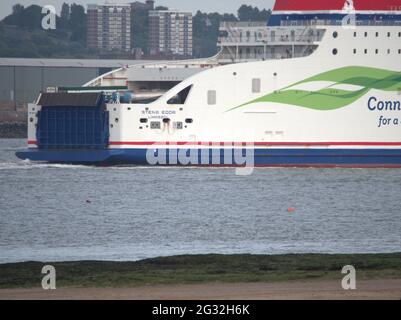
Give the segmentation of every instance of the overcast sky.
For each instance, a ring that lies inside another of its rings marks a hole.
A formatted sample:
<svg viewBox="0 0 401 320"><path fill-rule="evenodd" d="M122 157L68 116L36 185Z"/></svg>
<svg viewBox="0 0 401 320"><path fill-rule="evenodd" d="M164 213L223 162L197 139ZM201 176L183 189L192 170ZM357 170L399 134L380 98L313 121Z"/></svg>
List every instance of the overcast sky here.
<svg viewBox="0 0 401 320"><path fill-rule="evenodd" d="M256 6L260 8L270 8L273 6L274 0L195 0L156 0L156 5L161 5L176 9L178 9L195 12L199 10L206 12L236 13L236 12L240 5L245 4ZM2 19L6 16L11 13L13 5L19 3L25 6L28 6L32 4L43 5L54 5L59 12L60 9L63 2L80 4L85 5L89 3L96 3L100 4L105 3L105 0L31 0L0 0L0 19ZM107 2L128 3L133 2L137 0L110 0Z"/></svg>

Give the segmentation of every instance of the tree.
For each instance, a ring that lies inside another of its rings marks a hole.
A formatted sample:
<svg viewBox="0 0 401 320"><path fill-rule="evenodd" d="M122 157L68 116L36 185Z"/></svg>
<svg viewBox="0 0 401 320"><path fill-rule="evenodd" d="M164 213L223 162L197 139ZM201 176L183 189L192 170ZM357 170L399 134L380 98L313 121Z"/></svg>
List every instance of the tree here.
<svg viewBox="0 0 401 320"><path fill-rule="evenodd" d="M21 20L19 26L30 30L41 29L42 27L42 22L43 16L42 11L42 7L35 5L31 5L24 10L21 15Z"/></svg>
<svg viewBox="0 0 401 320"><path fill-rule="evenodd" d="M24 11L24 6L20 5L21 4L17 4L12 7L12 14L8 16L3 20L4 24L9 25L20 25L21 20L23 11Z"/></svg>
<svg viewBox="0 0 401 320"><path fill-rule="evenodd" d="M237 21L237 19L234 15L230 14L226 14L222 15L218 13L202 13L201 11L197 11L196 15L193 18L193 25L194 57L206 57L215 55L217 52L217 46L216 46L219 34L220 23L224 21Z"/></svg>
<svg viewBox="0 0 401 320"><path fill-rule="evenodd" d="M270 9L268 10L264 9L261 11L256 7L254 7L246 5L243 5L239 8L238 13L238 17L240 21L267 21L271 14L271 10Z"/></svg>
<svg viewBox="0 0 401 320"><path fill-rule="evenodd" d="M71 6L70 12L69 27L71 29L72 33L71 40L73 41L77 41L83 44L86 44L86 20L87 18L84 7L80 5L73 3Z"/></svg>
<svg viewBox="0 0 401 320"><path fill-rule="evenodd" d="M63 3L62 7L59 21L58 25L59 27L64 29L68 27L71 13L71 9L69 4L65 3Z"/></svg>

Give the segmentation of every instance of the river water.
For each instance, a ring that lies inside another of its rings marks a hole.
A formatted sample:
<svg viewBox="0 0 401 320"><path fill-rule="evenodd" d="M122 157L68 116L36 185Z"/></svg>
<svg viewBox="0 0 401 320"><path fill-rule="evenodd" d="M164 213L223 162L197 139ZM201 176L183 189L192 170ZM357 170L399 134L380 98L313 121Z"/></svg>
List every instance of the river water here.
<svg viewBox="0 0 401 320"><path fill-rule="evenodd" d="M383 169L256 169L252 176L235 176L235 169L130 167L96 167L38 164L20 161L14 155L15 151L25 148L25 140L0 140L0 262L40 261L101 260L132 261L146 258L179 254L230 253L273 254L292 253L384 253L401 251L401 170ZM290 213L286 210L293 206L297 211Z"/></svg>

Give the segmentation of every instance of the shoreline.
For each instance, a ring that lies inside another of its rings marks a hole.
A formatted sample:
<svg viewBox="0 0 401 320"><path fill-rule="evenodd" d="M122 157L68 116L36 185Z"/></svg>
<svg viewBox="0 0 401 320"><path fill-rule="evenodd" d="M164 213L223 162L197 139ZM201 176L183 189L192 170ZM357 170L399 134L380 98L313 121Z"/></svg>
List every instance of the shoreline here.
<svg viewBox="0 0 401 320"><path fill-rule="evenodd" d="M361 254L341 255L307 254L279 255L190 255L156 258L133 262L88 261L66 262L32 262L0 264L0 289L36 288L40 286L42 277L41 271L44 265L51 265L55 267L57 274L57 286L64 288L130 288L147 286L208 284L212 283L227 284L250 283L283 283L305 281L340 281L345 276L341 273L343 266L350 265L355 267L358 279L362 281L397 279L401 280L401 252L391 254Z"/></svg>

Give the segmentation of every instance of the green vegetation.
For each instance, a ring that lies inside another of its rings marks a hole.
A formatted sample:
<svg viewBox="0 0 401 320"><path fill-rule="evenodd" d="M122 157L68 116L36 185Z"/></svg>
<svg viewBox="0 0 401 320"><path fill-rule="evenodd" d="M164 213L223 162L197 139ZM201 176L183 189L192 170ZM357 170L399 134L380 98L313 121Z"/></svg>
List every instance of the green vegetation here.
<svg viewBox="0 0 401 320"><path fill-rule="evenodd" d="M83 6L75 3L71 5L64 3L60 15L57 19L57 29L44 31L41 27L42 15L40 6L34 5L27 7L17 4L13 8L12 13L0 22L0 57L52 58L98 58L102 55L96 50L86 48L86 21L87 17ZM208 57L217 53L217 45L220 21L266 21L271 14L271 10L260 10L255 7L243 5L238 9L238 16L231 14L205 13L198 11L193 19L194 57ZM146 55L148 52L149 27L148 10L138 10L132 13L132 47L141 49ZM106 57L119 58L119 52L114 52ZM156 9L165 10L167 7L156 7Z"/></svg>
<svg viewBox="0 0 401 320"><path fill-rule="evenodd" d="M360 280L383 279L401 279L401 253L393 254L337 255L322 255L316 254L268 256L262 255L213 255L181 256L151 259L137 262L73 262L51 263L56 269L58 287L129 287L162 284L185 284L218 282L223 283L301 281L331 279L342 279L341 269L347 265L353 265L357 271L357 276ZM41 285L41 270L45 263L32 262L0 265L0 288L37 287Z"/></svg>
<svg viewBox="0 0 401 320"><path fill-rule="evenodd" d="M5 18L0 24L0 57L50 58L54 57L61 58L85 58L97 56L97 51L86 49L86 16L84 7L79 5L74 4L70 5L64 4L62 8L61 17L57 17L57 29L44 31L41 27L41 22L44 15L41 13L42 9L40 6L33 5L26 8L18 4L13 7L13 13Z"/></svg>

